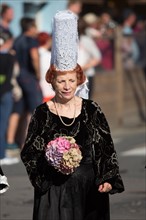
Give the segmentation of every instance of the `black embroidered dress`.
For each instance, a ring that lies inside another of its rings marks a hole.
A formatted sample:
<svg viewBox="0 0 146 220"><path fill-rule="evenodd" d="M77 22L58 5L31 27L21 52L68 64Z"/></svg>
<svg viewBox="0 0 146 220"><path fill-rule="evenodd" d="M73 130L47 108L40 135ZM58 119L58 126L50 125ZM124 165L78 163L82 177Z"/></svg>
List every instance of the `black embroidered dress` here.
<svg viewBox="0 0 146 220"><path fill-rule="evenodd" d="M119 169L116 154L111 137L109 127L105 118L105 117L100 108L95 102L83 99L82 102L82 107L81 114L77 117L72 125L68 127L62 124L58 116L50 111L46 103L42 104L35 110L30 123L25 144L21 153L21 157L29 176L31 182L34 187L34 203L33 220L109 220L109 197L108 193L98 193L98 186L105 182L111 183L113 188L110 192L112 194L123 191L124 189L122 180L119 173ZM68 175L64 175L58 172L52 167L48 165L45 157L44 150L48 142L61 135L65 135L74 137L77 143L81 148L83 158L80 165L73 174ZM64 123L69 124L73 120L62 116Z"/></svg>

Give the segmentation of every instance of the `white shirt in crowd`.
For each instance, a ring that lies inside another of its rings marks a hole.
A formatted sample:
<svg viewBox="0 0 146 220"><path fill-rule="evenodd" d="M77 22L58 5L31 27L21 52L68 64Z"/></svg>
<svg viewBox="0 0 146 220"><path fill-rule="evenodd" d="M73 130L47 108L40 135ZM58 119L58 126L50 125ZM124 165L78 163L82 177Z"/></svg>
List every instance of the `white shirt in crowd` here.
<svg viewBox="0 0 146 220"><path fill-rule="evenodd" d="M94 41L93 39L85 35L81 35L83 36L80 36L79 43L78 61L78 63L82 66L86 65L91 59L95 58L99 60L101 60L101 53ZM94 76L96 72L95 73L95 69L96 68L93 67L89 68L89 69L85 71L85 75L88 77L90 77Z"/></svg>

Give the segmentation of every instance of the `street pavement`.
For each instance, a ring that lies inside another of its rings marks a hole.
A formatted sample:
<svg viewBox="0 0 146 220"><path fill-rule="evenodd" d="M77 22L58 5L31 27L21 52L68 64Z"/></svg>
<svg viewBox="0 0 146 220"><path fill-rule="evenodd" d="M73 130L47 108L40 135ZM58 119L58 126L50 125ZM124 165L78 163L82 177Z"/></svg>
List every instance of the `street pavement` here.
<svg viewBox="0 0 146 220"><path fill-rule="evenodd" d="M146 189L145 185L146 181L145 177L146 177L145 173L146 157L145 158L146 151L145 146L146 142L145 137L145 132L146 130L144 125L139 126L118 128L112 130L112 135L115 145L118 156L121 175L123 179L125 187L125 192L118 194L110 195L111 220L146 220ZM5 193L0 196L0 220L32 220L33 198L33 188L30 183L28 177L26 173L25 168L21 161L17 164L8 166L2 166L4 172L8 179L10 186L9 190Z"/></svg>
<svg viewBox="0 0 146 220"><path fill-rule="evenodd" d="M146 177L146 171L145 167L146 163L146 141L145 137L146 133L146 127L138 127L134 128L128 128L123 130L117 131L113 134L114 138L115 145L118 155L121 175L123 179L125 187L125 192L118 194L110 196L111 202L111 220L145 220L146 218Z"/></svg>

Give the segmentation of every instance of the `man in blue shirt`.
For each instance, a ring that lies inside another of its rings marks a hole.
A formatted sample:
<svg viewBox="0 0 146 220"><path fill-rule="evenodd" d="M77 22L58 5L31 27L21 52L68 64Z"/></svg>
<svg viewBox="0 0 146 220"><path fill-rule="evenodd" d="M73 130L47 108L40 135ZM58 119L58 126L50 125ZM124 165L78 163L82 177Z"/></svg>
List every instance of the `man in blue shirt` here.
<svg viewBox="0 0 146 220"><path fill-rule="evenodd" d="M8 145L8 149L15 148L17 148L17 144L16 146L15 141L16 132L18 127L20 117L24 112L28 112L29 116L33 113L33 111L42 101L42 93L39 82L40 78L39 53L38 55L38 43L36 39L37 31L37 29L35 21L33 18L23 17L20 22L22 33L15 39L13 48L16 52L16 57L20 67L20 73L18 77L18 82L22 90L23 94L22 98L17 102L14 103L13 113L10 118L8 132L8 140L7 138ZM23 134L22 136L26 133L23 130Z"/></svg>

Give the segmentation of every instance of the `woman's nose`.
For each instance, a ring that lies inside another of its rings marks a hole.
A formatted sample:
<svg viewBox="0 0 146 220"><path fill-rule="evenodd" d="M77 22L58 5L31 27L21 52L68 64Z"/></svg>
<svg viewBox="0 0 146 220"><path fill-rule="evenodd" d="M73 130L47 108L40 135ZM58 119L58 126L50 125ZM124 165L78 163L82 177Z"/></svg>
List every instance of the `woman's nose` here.
<svg viewBox="0 0 146 220"><path fill-rule="evenodd" d="M70 86L68 82L65 82L65 84L64 88L68 90L70 87Z"/></svg>

